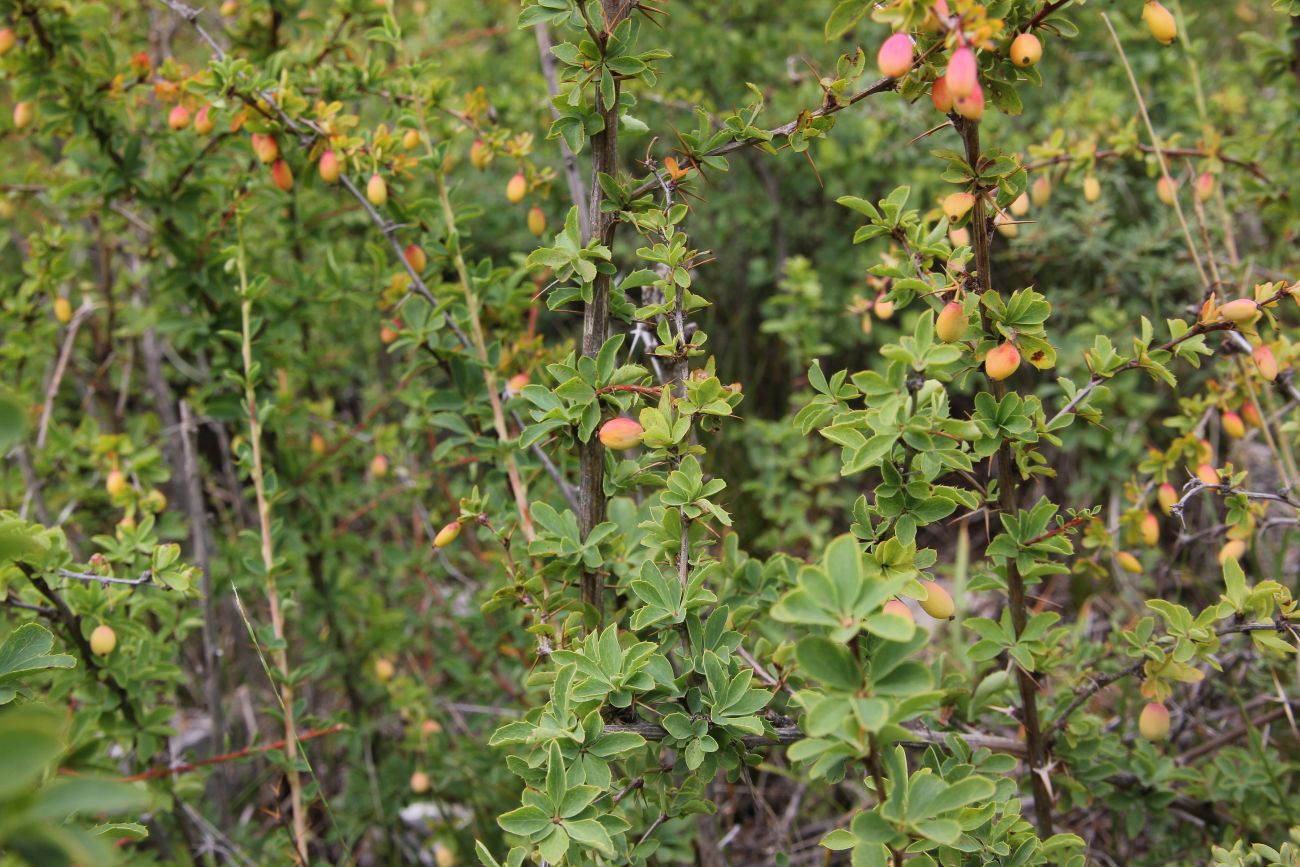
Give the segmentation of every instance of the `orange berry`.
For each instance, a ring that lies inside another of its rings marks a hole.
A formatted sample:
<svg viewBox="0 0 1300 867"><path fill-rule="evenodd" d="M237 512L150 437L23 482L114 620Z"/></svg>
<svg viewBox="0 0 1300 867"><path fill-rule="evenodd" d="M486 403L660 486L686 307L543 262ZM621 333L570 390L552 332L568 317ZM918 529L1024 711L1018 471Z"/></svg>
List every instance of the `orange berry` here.
<svg viewBox="0 0 1300 867"><path fill-rule="evenodd" d="M620 417L609 420L602 425L599 432L599 438L603 445L612 450L621 451L630 449L639 445L644 432L643 426L638 422L632 419Z"/></svg>
<svg viewBox="0 0 1300 867"><path fill-rule="evenodd" d="M1031 33L1026 32L1018 35L1010 46L1009 55L1015 65L1023 68L1035 65L1042 57L1042 45L1039 39Z"/></svg>
<svg viewBox="0 0 1300 867"><path fill-rule="evenodd" d="M1141 712L1139 719L1139 731L1142 737L1150 741L1158 741L1163 740L1168 736L1170 729L1170 716L1166 707L1162 703L1152 702L1146 705Z"/></svg>
<svg viewBox="0 0 1300 867"><path fill-rule="evenodd" d="M189 126L191 120L189 111L182 105L178 104L171 109L168 119L169 127L174 131L180 131Z"/></svg>
<svg viewBox="0 0 1300 867"><path fill-rule="evenodd" d="M892 35L883 43L878 52L878 66L882 75L887 78L899 78L904 76L910 71L913 61L913 43L911 38L908 34L899 32Z"/></svg>
<svg viewBox="0 0 1300 867"><path fill-rule="evenodd" d="M1012 343L1008 341L990 351L985 358L985 371L989 378L996 381L1004 380L1012 375L1019 367L1021 359L1020 353Z"/></svg>

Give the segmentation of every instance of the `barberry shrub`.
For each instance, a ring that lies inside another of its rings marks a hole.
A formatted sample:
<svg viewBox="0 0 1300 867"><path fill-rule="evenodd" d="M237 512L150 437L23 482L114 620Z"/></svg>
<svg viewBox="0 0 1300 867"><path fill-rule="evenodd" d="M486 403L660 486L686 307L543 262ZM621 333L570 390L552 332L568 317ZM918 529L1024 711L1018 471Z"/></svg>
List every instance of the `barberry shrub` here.
<svg viewBox="0 0 1300 867"><path fill-rule="evenodd" d="M36 864L702 864L1297 864L1296 569L1296 208L1300 3L1019 0L844 0L828 5L611 0L258 2L0 0L0 72L11 120L3 126L0 438L0 862Z"/></svg>

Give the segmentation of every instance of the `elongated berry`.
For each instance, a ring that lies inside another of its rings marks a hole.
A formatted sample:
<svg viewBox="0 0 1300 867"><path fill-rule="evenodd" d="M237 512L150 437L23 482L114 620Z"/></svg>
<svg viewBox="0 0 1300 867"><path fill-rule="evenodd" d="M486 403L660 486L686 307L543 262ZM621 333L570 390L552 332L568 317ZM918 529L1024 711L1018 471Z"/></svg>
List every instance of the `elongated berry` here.
<svg viewBox="0 0 1300 867"><path fill-rule="evenodd" d="M191 116L189 112L183 105L178 104L171 109L168 119L169 127L174 131L179 131L183 130L190 125Z"/></svg>
<svg viewBox="0 0 1300 867"><path fill-rule="evenodd" d="M1157 182L1157 196L1163 204L1173 207L1176 201L1178 187L1177 183L1167 176L1162 176Z"/></svg>
<svg viewBox="0 0 1300 867"><path fill-rule="evenodd" d="M414 243L409 243L404 252L404 257L406 261L414 271L418 274L422 273L427 266L427 256L420 246Z"/></svg>
<svg viewBox="0 0 1300 867"><path fill-rule="evenodd" d="M1162 511L1166 514L1171 514L1173 506L1177 503L1179 497L1177 491L1174 486L1168 483L1162 483L1157 490L1157 500Z"/></svg>
<svg viewBox="0 0 1300 867"><path fill-rule="evenodd" d="M970 121L980 121L985 109L985 98L981 87L977 82L969 95L963 96L957 96L954 100L954 108L957 114Z"/></svg>
<svg viewBox="0 0 1300 867"><path fill-rule="evenodd" d="M1035 207L1041 208L1046 206L1050 200L1053 190L1051 179L1045 175L1041 175L1033 181L1030 193L1032 202Z"/></svg>
<svg viewBox="0 0 1300 867"><path fill-rule="evenodd" d="M1207 172L1202 172L1196 179L1194 190L1197 200L1201 202L1206 202L1211 198L1214 192L1215 180L1213 175Z"/></svg>
<svg viewBox="0 0 1300 867"><path fill-rule="evenodd" d="M1089 175L1085 177L1083 184L1083 190L1085 201L1089 203L1095 203L1101 198L1101 186L1099 181L1094 175Z"/></svg>
<svg viewBox="0 0 1300 867"><path fill-rule="evenodd" d="M512 204L516 204L523 200L527 192L527 181L525 176L522 172L518 172L509 179L506 189L506 198Z"/></svg>
<svg viewBox="0 0 1300 867"><path fill-rule="evenodd" d="M989 351L985 358L985 371L989 378L995 381L1005 380L1017 371L1021 361L1020 353L1014 345L1008 341Z"/></svg>
<svg viewBox="0 0 1300 867"><path fill-rule="evenodd" d="M927 590L927 597L919 602L921 608L930 616L939 620L951 619L955 612L955 604L950 594L940 585L934 581L922 581L922 586Z"/></svg>
<svg viewBox="0 0 1300 867"><path fill-rule="evenodd" d="M16 103L13 110L13 119L14 127L19 130L23 129L30 125L34 119L35 113L32 103L24 101Z"/></svg>
<svg viewBox="0 0 1300 867"><path fill-rule="evenodd" d="M1115 555L1116 563L1126 572L1133 574L1140 574L1143 570L1142 565L1136 556L1126 551L1118 551Z"/></svg>
<svg viewBox="0 0 1300 867"><path fill-rule="evenodd" d="M612 450L621 451L630 449L639 445L644 432L642 425L633 419L620 417L609 420L602 425L599 432L599 439L604 446Z"/></svg>
<svg viewBox="0 0 1300 867"><path fill-rule="evenodd" d="M933 82L931 90L931 96L932 102L935 108L942 113L946 114L952 111L954 106L954 98L948 88L945 76L941 75Z"/></svg>
<svg viewBox="0 0 1300 867"><path fill-rule="evenodd" d="M197 133L204 136L211 134L215 128L215 124L211 117L210 110L210 106L204 105L195 116L194 121L194 128Z"/></svg>
<svg viewBox="0 0 1300 867"><path fill-rule="evenodd" d="M1257 303L1252 299L1240 298L1228 302L1220 306L1217 310L1223 319L1236 323L1244 323L1252 321L1259 316L1259 309Z"/></svg>
<svg viewBox="0 0 1300 867"><path fill-rule="evenodd" d="M291 169L285 160L277 160L272 167L272 179L276 186L281 190L287 192L293 188L294 180Z"/></svg>
<svg viewBox="0 0 1300 867"><path fill-rule="evenodd" d="M1150 512L1146 512L1143 517L1139 525L1139 534L1143 543L1149 547L1154 547L1158 544L1160 533L1160 527L1159 522L1155 514Z"/></svg>
<svg viewBox="0 0 1300 867"><path fill-rule="evenodd" d="M546 227L546 219L545 214L540 207L534 206L528 211L527 221L527 225L531 234L538 237L542 235Z"/></svg>
<svg viewBox="0 0 1300 867"><path fill-rule="evenodd" d="M279 155L278 144L272 135L254 133L251 137L253 150L261 163L268 164L275 162Z"/></svg>
<svg viewBox="0 0 1300 867"><path fill-rule="evenodd" d="M1157 0L1146 0L1142 14L1142 18L1155 39L1165 45L1171 44L1177 36L1177 26L1174 16Z"/></svg>
<svg viewBox="0 0 1300 867"><path fill-rule="evenodd" d="M913 64L913 43L911 37L905 33L893 33L881 46L878 52L877 62L882 76L889 78L900 78L907 74Z"/></svg>
<svg viewBox="0 0 1300 867"><path fill-rule="evenodd" d="M1278 373L1278 365L1274 354L1267 345L1261 345L1252 352L1252 359L1261 376L1270 382L1276 380Z"/></svg>
<svg viewBox="0 0 1300 867"><path fill-rule="evenodd" d="M1142 737L1150 741L1162 741L1168 736L1170 729L1170 716L1168 710L1162 703L1153 702L1147 704L1140 713L1139 720L1139 731Z"/></svg>
<svg viewBox="0 0 1300 867"><path fill-rule="evenodd" d="M332 150L326 150L321 155L318 166L319 176L327 183L332 184L337 183L341 175L341 165L336 153Z"/></svg>
<svg viewBox="0 0 1300 867"><path fill-rule="evenodd" d="M434 548L444 548L452 544L459 537L461 530L461 523L458 521L454 521L445 525L436 535L433 542Z"/></svg>
<svg viewBox="0 0 1300 867"><path fill-rule="evenodd" d="M942 203L942 208L949 221L953 223L960 221L971 209L975 203L975 197L969 192L955 192L946 196Z"/></svg>
<svg viewBox="0 0 1300 867"><path fill-rule="evenodd" d="M945 75L947 82L947 88L956 101L973 93L978 85L978 70L974 53L968 46L960 46L952 54Z"/></svg>
<svg viewBox="0 0 1300 867"><path fill-rule="evenodd" d="M1234 412L1229 411L1222 414L1221 423L1223 429L1231 438L1238 439L1244 437L1246 431L1245 424L1240 415Z"/></svg>
<svg viewBox="0 0 1300 867"><path fill-rule="evenodd" d="M370 178L367 184L367 198L370 203L377 207L383 206L386 202L388 197L388 191L386 183L382 176L375 172Z"/></svg>
<svg viewBox="0 0 1300 867"><path fill-rule="evenodd" d="M953 301L946 304L938 316L935 323L935 333L943 343L951 343L959 341L965 334L968 328L969 322L967 314L962 304Z"/></svg>

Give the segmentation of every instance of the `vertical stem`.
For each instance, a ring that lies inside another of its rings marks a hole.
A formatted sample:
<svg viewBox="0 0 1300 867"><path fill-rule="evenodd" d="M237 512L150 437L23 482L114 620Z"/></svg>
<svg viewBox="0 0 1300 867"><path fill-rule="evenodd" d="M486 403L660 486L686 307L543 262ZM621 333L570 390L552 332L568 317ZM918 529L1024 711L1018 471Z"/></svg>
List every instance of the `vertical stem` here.
<svg viewBox="0 0 1300 867"><path fill-rule="evenodd" d="M225 732L224 710L222 700L217 612L209 559L210 530L207 521L195 441L196 427L189 404L181 399L179 406L183 482L190 529L193 561L200 568L203 616L202 639L205 694L213 732L211 753L222 752L225 745L222 739ZM218 800L219 828L229 827L229 805L226 800L226 783L228 776L224 768L215 768L213 775L213 794Z"/></svg>
<svg viewBox="0 0 1300 867"><path fill-rule="evenodd" d="M266 495L261 442L262 429L258 412L253 376L251 325L252 300L249 291L242 230L242 213L236 216L238 236L238 267L241 302L241 345L245 379L245 397L248 411L249 439L253 461L252 471L261 540L261 555L273 634L278 644L272 653L281 680L280 691L285 737L286 777L290 791L293 840L299 863L307 864L307 825L300 777L296 765L298 749L294 708L295 696L291 682L283 617L274 570L274 557L270 505Z"/></svg>
<svg viewBox="0 0 1300 867"><path fill-rule="evenodd" d="M589 214L592 236L605 246L612 247L616 224L615 214L602 212L604 194L598 176L603 173L613 176L617 170L618 102L620 84L616 79L613 105L605 105L598 86L596 92L597 108L603 122L603 129L592 137L592 166ZM593 437L591 441L580 445L579 512L580 529L584 539L605 517L607 504L603 491L604 449L598 438ZM593 283L593 299L585 306L581 350L583 356L595 358L608 336L610 274L598 273ZM581 595L583 602L594 607L599 614L603 608L603 588L600 573L584 571L581 580ZM601 36L602 44L618 21L620 0L601 0L606 26Z"/></svg>
<svg viewBox="0 0 1300 867"><path fill-rule="evenodd" d="M1042 772L1045 764L1045 749L1037 705L1037 685L1029 672L1016 665L1017 679L1021 700L1030 782L1034 797L1036 818L1040 835L1046 837L1053 833L1052 804L1050 792ZM996 460L999 508L1004 514L1013 515L1017 508L1017 484L1013 468L1013 456L1010 444L1004 439L999 444ZM979 288L983 292L992 290L990 263L990 224L980 203L978 215L971 223L972 237ZM1024 582L1013 559L1007 562L1008 602L1016 635L1020 635L1025 629L1027 618ZM981 155L978 123L964 121L961 125L967 160L973 170L978 171ZM991 381L994 394L1000 401L1006 393L1006 385L1001 381Z"/></svg>

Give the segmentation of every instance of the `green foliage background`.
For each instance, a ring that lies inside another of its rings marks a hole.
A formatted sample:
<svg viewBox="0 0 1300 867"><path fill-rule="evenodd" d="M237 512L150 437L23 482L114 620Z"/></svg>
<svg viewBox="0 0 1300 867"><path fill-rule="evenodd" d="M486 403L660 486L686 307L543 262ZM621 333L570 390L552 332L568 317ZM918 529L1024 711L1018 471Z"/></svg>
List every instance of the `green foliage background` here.
<svg viewBox="0 0 1300 867"><path fill-rule="evenodd" d="M182 4L0 0L17 43L0 57L0 449L0 864L154 864L649 863L905 863L1297 864L1295 685L1294 329L1300 163L1300 10L1289 2L1174 2L1180 39L1164 48L1142 26L1142 3L948 0L960 14L1040 29L1045 57L987 108L978 136L1009 159L1003 175L958 176L964 123L935 112L928 91L948 44L901 83L841 109L833 100L876 82L875 49L896 28L936 43L922 0L896 0L827 39L834 4L678 1L625 7L652 70L628 73L610 198L622 224L608 250L581 239L534 29L541 21L556 44L585 38L574 2L238 0L188 19ZM941 198L976 184L1004 209L1041 176L1053 186L1011 238L993 233L991 271L1003 296L1025 289L1018 322L959 275L976 264L946 233ZM607 456L608 516L585 538L571 500L596 423L615 414L642 420L644 449ZM1177 215L1157 198L1158 161L1102 11L1112 21L1192 219L1194 178L1210 172L1220 193L1188 231L1218 282L1201 281ZM1031 341L1050 308L1051 369L1020 368L1007 399L979 368L999 322ZM1030 677L1051 743L1052 835L1033 825L1042 796L1027 773L1021 672ZM1202 462L1237 472L1140 540L1160 482L1182 489ZM633 342L632 311L670 331L678 298L701 351L653 359ZM317 175L323 125L354 183L382 174L391 198L376 210ZM582 307L612 280L614 342L582 368ZM955 620L907 622L881 610L888 596L924 600L930 578L953 592ZM1210 293L1273 300L1260 337L1202 312ZM960 351L932 340L933 312L960 286L973 330ZM295 180L284 192L249 148L249 133L272 134ZM1229 334L1270 341L1283 373L1266 383ZM1147 700L1172 708L1172 739L1148 744L1135 722ZM755 146L752 137L832 104L834 123ZM1257 399L1269 425L1230 438L1223 415ZM872 460L849 453L880 425L910 432ZM212 133L167 128L175 104L210 110ZM1011 513L997 502L996 452L1020 469ZM1012 619L1011 562L1028 578L1028 625ZM414 243L428 255L419 291L393 253ZM1055 414L1094 373L1106 380L1059 422ZM115 630L116 650L97 656L87 642L100 624ZM694 170L663 200L668 155ZM608 590L599 612L579 590L593 574ZM591 139L575 157L586 190L593 188ZM585 84L572 104L597 112L598 86ZM463 524L453 546L431 547L439 527ZM517 170L529 180L523 203L505 200ZM9 109L25 101L36 119L20 130ZM1247 547L1221 567L1217 552L1235 538ZM526 226L533 206L547 217L541 239ZM869 312L880 293L896 302L889 318ZM1085 176L1101 181L1100 200L1084 201ZM855 244L855 230L888 224L880 236ZM743 139L724 162L704 150ZM286 756L286 716L303 750ZM573 91L560 49L560 101Z"/></svg>

